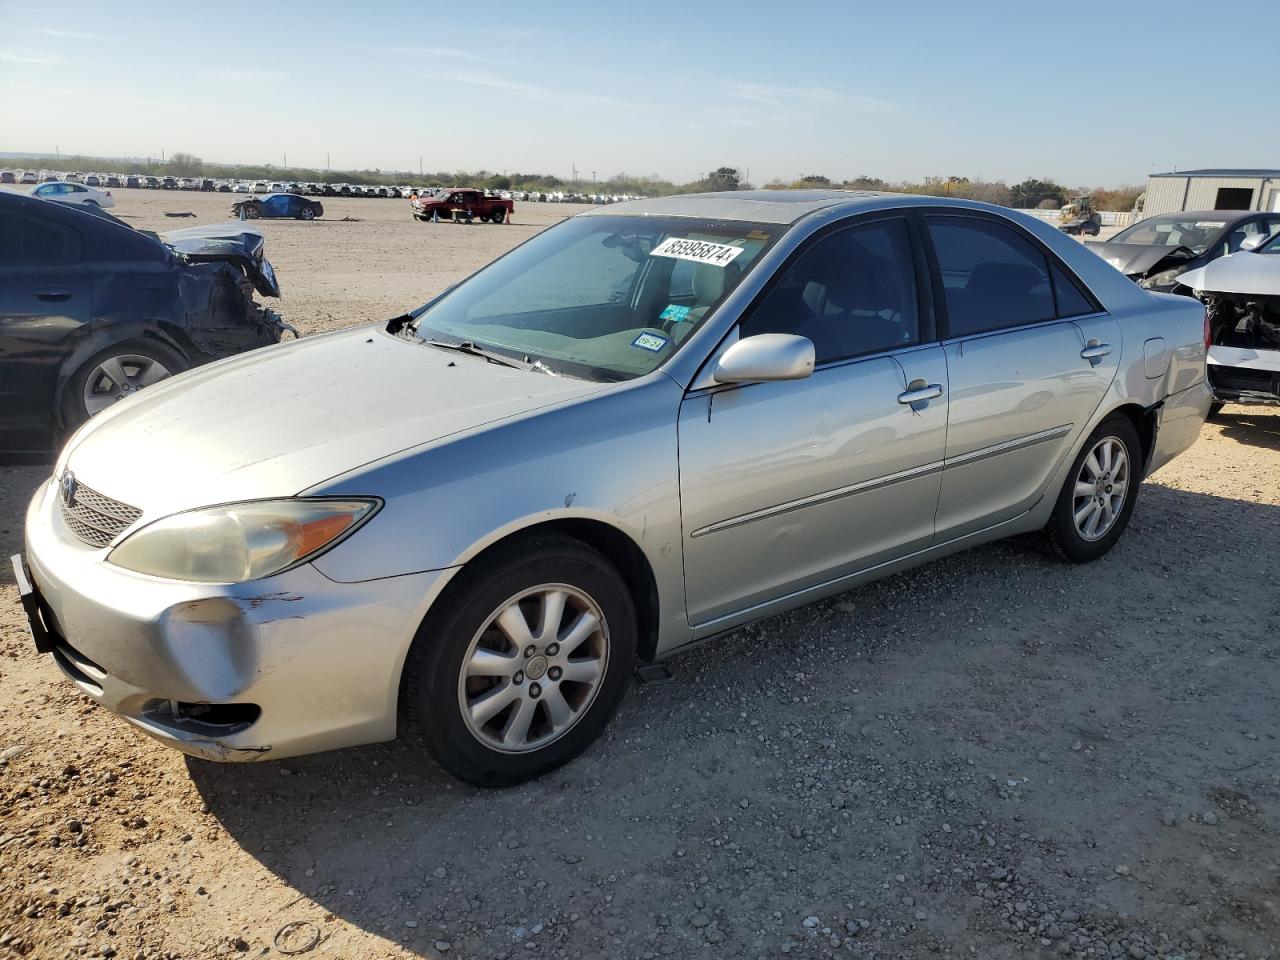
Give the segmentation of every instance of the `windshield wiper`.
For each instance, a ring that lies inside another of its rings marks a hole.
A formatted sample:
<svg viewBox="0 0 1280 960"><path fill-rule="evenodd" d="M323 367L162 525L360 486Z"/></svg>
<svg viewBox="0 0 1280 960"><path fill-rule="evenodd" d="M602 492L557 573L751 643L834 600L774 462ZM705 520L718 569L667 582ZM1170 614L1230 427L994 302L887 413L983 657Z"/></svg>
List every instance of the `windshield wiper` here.
<svg viewBox="0 0 1280 960"><path fill-rule="evenodd" d="M424 339L424 343L443 349L455 351L483 358L489 362L517 369L529 369L528 365L518 362L513 359L500 354L477 346L471 341L454 342L435 339Z"/></svg>
<svg viewBox="0 0 1280 960"><path fill-rule="evenodd" d="M544 373L553 377L559 377L563 375L554 370L541 360L534 360L528 364L528 369L531 370Z"/></svg>

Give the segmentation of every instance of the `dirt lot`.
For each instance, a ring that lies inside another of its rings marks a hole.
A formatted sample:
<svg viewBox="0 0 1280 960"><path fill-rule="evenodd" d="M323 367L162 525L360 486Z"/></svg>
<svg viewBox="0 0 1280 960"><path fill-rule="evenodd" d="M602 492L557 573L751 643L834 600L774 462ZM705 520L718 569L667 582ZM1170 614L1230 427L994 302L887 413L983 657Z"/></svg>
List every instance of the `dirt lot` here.
<svg viewBox="0 0 1280 960"><path fill-rule="evenodd" d="M1017 542L980 549L751 627L674 660L675 682L635 688L605 740L569 767L524 788L489 793L458 785L397 743L253 766L211 766L162 749L81 697L25 638L7 565L0 572L0 956L158 958L272 955L320 940L306 955L337 958L966 957L1280 957L1280 600L1280 415L1231 406L1189 453L1150 479L1122 544L1099 564L1068 568ZM287 294L281 312L308 332L397 314L573 208L523 203L512 226L418 225L398 200L333 200L321 223L261 222ZM120 192L119 214L149 229L172 225L160 211L189 208L211 222L231 197ZM21 512L45 469L0 468L0 556L21 549Z"/></svg>

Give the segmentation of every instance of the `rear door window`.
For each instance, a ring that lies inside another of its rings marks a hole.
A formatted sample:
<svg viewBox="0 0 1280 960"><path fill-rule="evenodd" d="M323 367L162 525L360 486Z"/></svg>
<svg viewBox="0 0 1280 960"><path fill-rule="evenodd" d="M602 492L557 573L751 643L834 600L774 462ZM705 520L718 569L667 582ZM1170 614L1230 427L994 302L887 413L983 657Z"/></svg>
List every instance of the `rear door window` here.
<svg viewBox="0 0 1280 960"><path fill-rule="evenodd" d="M15 262L21 257L21 220L16 216L4 214L0 214L0 264L10 264Z"/></svg>
<svg viewBox="0 0 1280 960"><path fill-rule="evenodd" d="M1045 255L1029 241L1010 228L995 222L971 217L931 216L927 220L941 275L949 322L948 336L961 337L1055 319L1056 313L1052 283Z"/></svg>
<svg viewBox="0 0 1280 960"><path fill-rule="evenodd" d="M79 239L71 230L43 221L24 217L22 224L22 259L29 262L50 263L67 262L79 259Z"/></svg>
<svg viewBox="0 0 1280 960"><path fill-rule="evenodd" d="M1051 263L1050 267L1058 317L1067 318L1083 316L1099 312L1098 306L1057 263Z"/></svg>

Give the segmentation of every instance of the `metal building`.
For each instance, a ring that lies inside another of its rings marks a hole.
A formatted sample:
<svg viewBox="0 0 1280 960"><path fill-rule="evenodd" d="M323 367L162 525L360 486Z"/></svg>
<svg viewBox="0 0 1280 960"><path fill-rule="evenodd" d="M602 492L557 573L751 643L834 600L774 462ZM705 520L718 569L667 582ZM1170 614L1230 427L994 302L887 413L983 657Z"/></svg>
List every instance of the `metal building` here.
<svg viewBox="0 0 1280 960"><path fill-rule="evenodd" d="M1141 215L1145 217L1187 210L1257 210L1280 211L1280 169L1198 169L1150 175Z"/></svg>

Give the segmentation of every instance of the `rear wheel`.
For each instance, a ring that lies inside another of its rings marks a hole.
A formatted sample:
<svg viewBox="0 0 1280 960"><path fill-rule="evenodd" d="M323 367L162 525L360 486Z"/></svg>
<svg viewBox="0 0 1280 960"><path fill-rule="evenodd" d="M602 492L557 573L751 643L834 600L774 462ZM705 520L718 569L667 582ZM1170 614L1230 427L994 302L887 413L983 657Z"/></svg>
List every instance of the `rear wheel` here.
<svg viewBox="0 0 1280 960"><path fill-rule="evenodd" d="M505 209L498 208L491 211L490 216L490 221L495 224L499 224L504 222L506 215Z"/></svg>
<svg viewBox="0 0 1280 960"><path fill-rule="evenodd" d="M315 215L314 209L308 206L303 208L300 213L300 217L302 220L309 221L314 219Z"/></svg>
<svg viewBox="0 0 1280 960"><path fill-rule="evenodd" d="M1133 512L1141 479L1142 458L1140 441L1135 427L1127 417L1116 415L1105 420L1088 439L1072 466L1043 534L1052 550L1064 559L1079 563L1095 561L1110 551L1124 531Z"/></svg>
<svg viewBox="0 0 1280 960"><path fill-rule="evenodd" d="M180 354L157 343L139 340L127 342L107 348L85 361L70 379L63 398L63 420L68 429L74 429L97 413L147 387L188 368L188 363Z"/></svg>
<svg viewBox="0 0 1280 960"><path fill-rule="evenodd" d="M452 774L479 787L508 786L536 777L575 758L597 738L617 708L633 670L636 647L636 614L626 585L604 556L577 540L553 535L533 537L501 547L459 575L418 631L405 666L401 701L410 733Z"/></svg>

